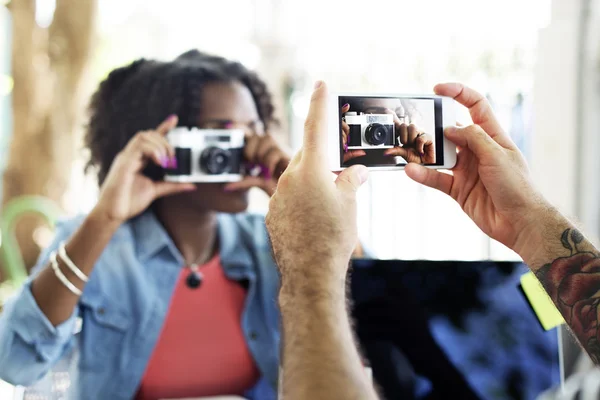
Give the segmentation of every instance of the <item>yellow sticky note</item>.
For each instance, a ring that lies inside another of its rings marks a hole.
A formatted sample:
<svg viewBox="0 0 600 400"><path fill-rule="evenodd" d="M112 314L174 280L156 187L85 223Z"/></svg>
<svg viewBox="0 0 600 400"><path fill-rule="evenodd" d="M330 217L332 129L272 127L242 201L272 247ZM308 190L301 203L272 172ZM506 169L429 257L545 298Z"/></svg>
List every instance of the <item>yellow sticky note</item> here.
<svg viewBox="0 0 600 400"><path fill-rule="evenodd" d="M522 288L526 295L540 322L545 330L549 330L565 323L564 319L538 280L532 272L528 272L520 278Z"/></svg>

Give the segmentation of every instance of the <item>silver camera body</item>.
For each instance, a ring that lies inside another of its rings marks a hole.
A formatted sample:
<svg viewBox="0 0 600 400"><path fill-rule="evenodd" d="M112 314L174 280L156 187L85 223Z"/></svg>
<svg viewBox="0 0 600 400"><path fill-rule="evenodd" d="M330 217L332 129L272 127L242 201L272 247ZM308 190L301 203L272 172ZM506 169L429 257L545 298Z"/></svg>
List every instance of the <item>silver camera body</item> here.
<svg viewBox="0 0 600 400"><path fill-rule="evenodd" d="M395 129L393 116L389 114L368 114L353 112L347 112L344 117L349 127L350 133L348 143L348 149L392 148L395 146Z"/></svg>
<svg viewBox="0 0 600 400"><path fill-rule="evenodd" d="M245 131L238 129L203 129L179 127L170 131L167 136L167 140L175 149L177 164L176 168L166 168L165 173L165 180L175 182L192 182L196 183L211 182L235 182L243 179L243 151L245 140Z"/></svg>

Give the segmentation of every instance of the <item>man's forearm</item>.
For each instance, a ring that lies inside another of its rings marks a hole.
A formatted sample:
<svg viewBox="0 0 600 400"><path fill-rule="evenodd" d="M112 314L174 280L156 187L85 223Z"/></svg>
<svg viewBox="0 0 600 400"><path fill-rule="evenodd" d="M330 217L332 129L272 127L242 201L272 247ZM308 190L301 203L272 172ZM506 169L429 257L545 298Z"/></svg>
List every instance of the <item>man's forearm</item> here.
<svg viewBox="0 0 600 400"><path fill-rule="evenodd" d="M366 400L378 398L373 387L364 371L354 339L347 311L345 290L345 281L332 284L322 281L314 285L305 281L301 283L299 279L289 279L283 278L280 299L283 327L283 400L302 399L357 399Z"/></svg>
<svg viewBox="0 0 600 400"><path fill-rule="evenodd" d="M600 334L598 329L600 296L600 255L598 251L581 233L572 223L555 211L549 211L549 215L542 219L536 232L529 235L524 241L524 245L519 253L535 274L563 316L580 343L596 364L600 364Z"/></svg>

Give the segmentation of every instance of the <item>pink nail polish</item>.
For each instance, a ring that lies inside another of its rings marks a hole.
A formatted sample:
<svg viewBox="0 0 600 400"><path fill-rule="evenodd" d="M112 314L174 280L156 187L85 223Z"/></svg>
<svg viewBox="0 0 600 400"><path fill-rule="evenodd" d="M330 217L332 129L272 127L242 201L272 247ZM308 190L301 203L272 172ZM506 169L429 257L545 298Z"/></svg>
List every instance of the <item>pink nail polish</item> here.
<svg viewBox="0 0 600 400"><path fill-rule="evenodd" d="M316 81L314 87L315 90L320 88L322 86L323 82L321 81Z"/></svg>
<svg viewBox="0 0 600 400"><path fill-rule="evenodd" d="M160 158L161 166L164 168L169 168L170 164L168 158L164 157L162 157Z"/></svg>
<svg viewBox="0 0 600 400"><path fill-rule="evenodd" d="M174 156L172 159L171 157L170 163L172 168L176 169L178 167L177 160Z"/></svg>
<svg viewBox="0 0 600 400"><path fill-rule="evenodd" d="M344 152L347 153L348 151L348 146L346 143L344 146Z"/></svg>
<svg viewBox="0 0 600 400"><path fill-rule="evenodd" d="M172 115L169 115L168 120L171 121L175 119L176 118L178 117L174 114L170 114Z"/></svg>
<svg viewBox="0 0 600 400"><path fill-rule="evenodd" d="M343 108L349 107L349 103L345 103L342 107Z"/></svg>

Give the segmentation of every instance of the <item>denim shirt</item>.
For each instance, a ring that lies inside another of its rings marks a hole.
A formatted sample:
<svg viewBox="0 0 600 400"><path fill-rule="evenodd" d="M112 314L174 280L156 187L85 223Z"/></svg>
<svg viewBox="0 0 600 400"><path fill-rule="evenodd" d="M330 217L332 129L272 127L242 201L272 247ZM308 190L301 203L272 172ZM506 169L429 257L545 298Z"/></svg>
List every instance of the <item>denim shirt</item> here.
<svg viewBox="0 0 600 400"><path fill-rule="evenodd" d="M70 373L72 382L68 399L130 399L134 398L164 323L174 289L185 261L162 226L151 212L147 212L120 227L98 260L76 308L70 318L55 328L40 310L31 293L31 278L7 304L0 316L0 379L16 385L30 385L40 379L64 356L72 351L76 354L71 364ZM276 399L279 364L280 320L277 304L279 277L272 255L263 217L249 214L219 214L218 219L218 232L221 262L225 273L230 279L248 282L248 292L241 324L250 351L261 373L261 380L245 396L250 399L267 400ZM55 240L42 254L32 276L47 264L50 252L58 247L59 243L69 238L83 221L83 216L58 225Z"/></svg>

